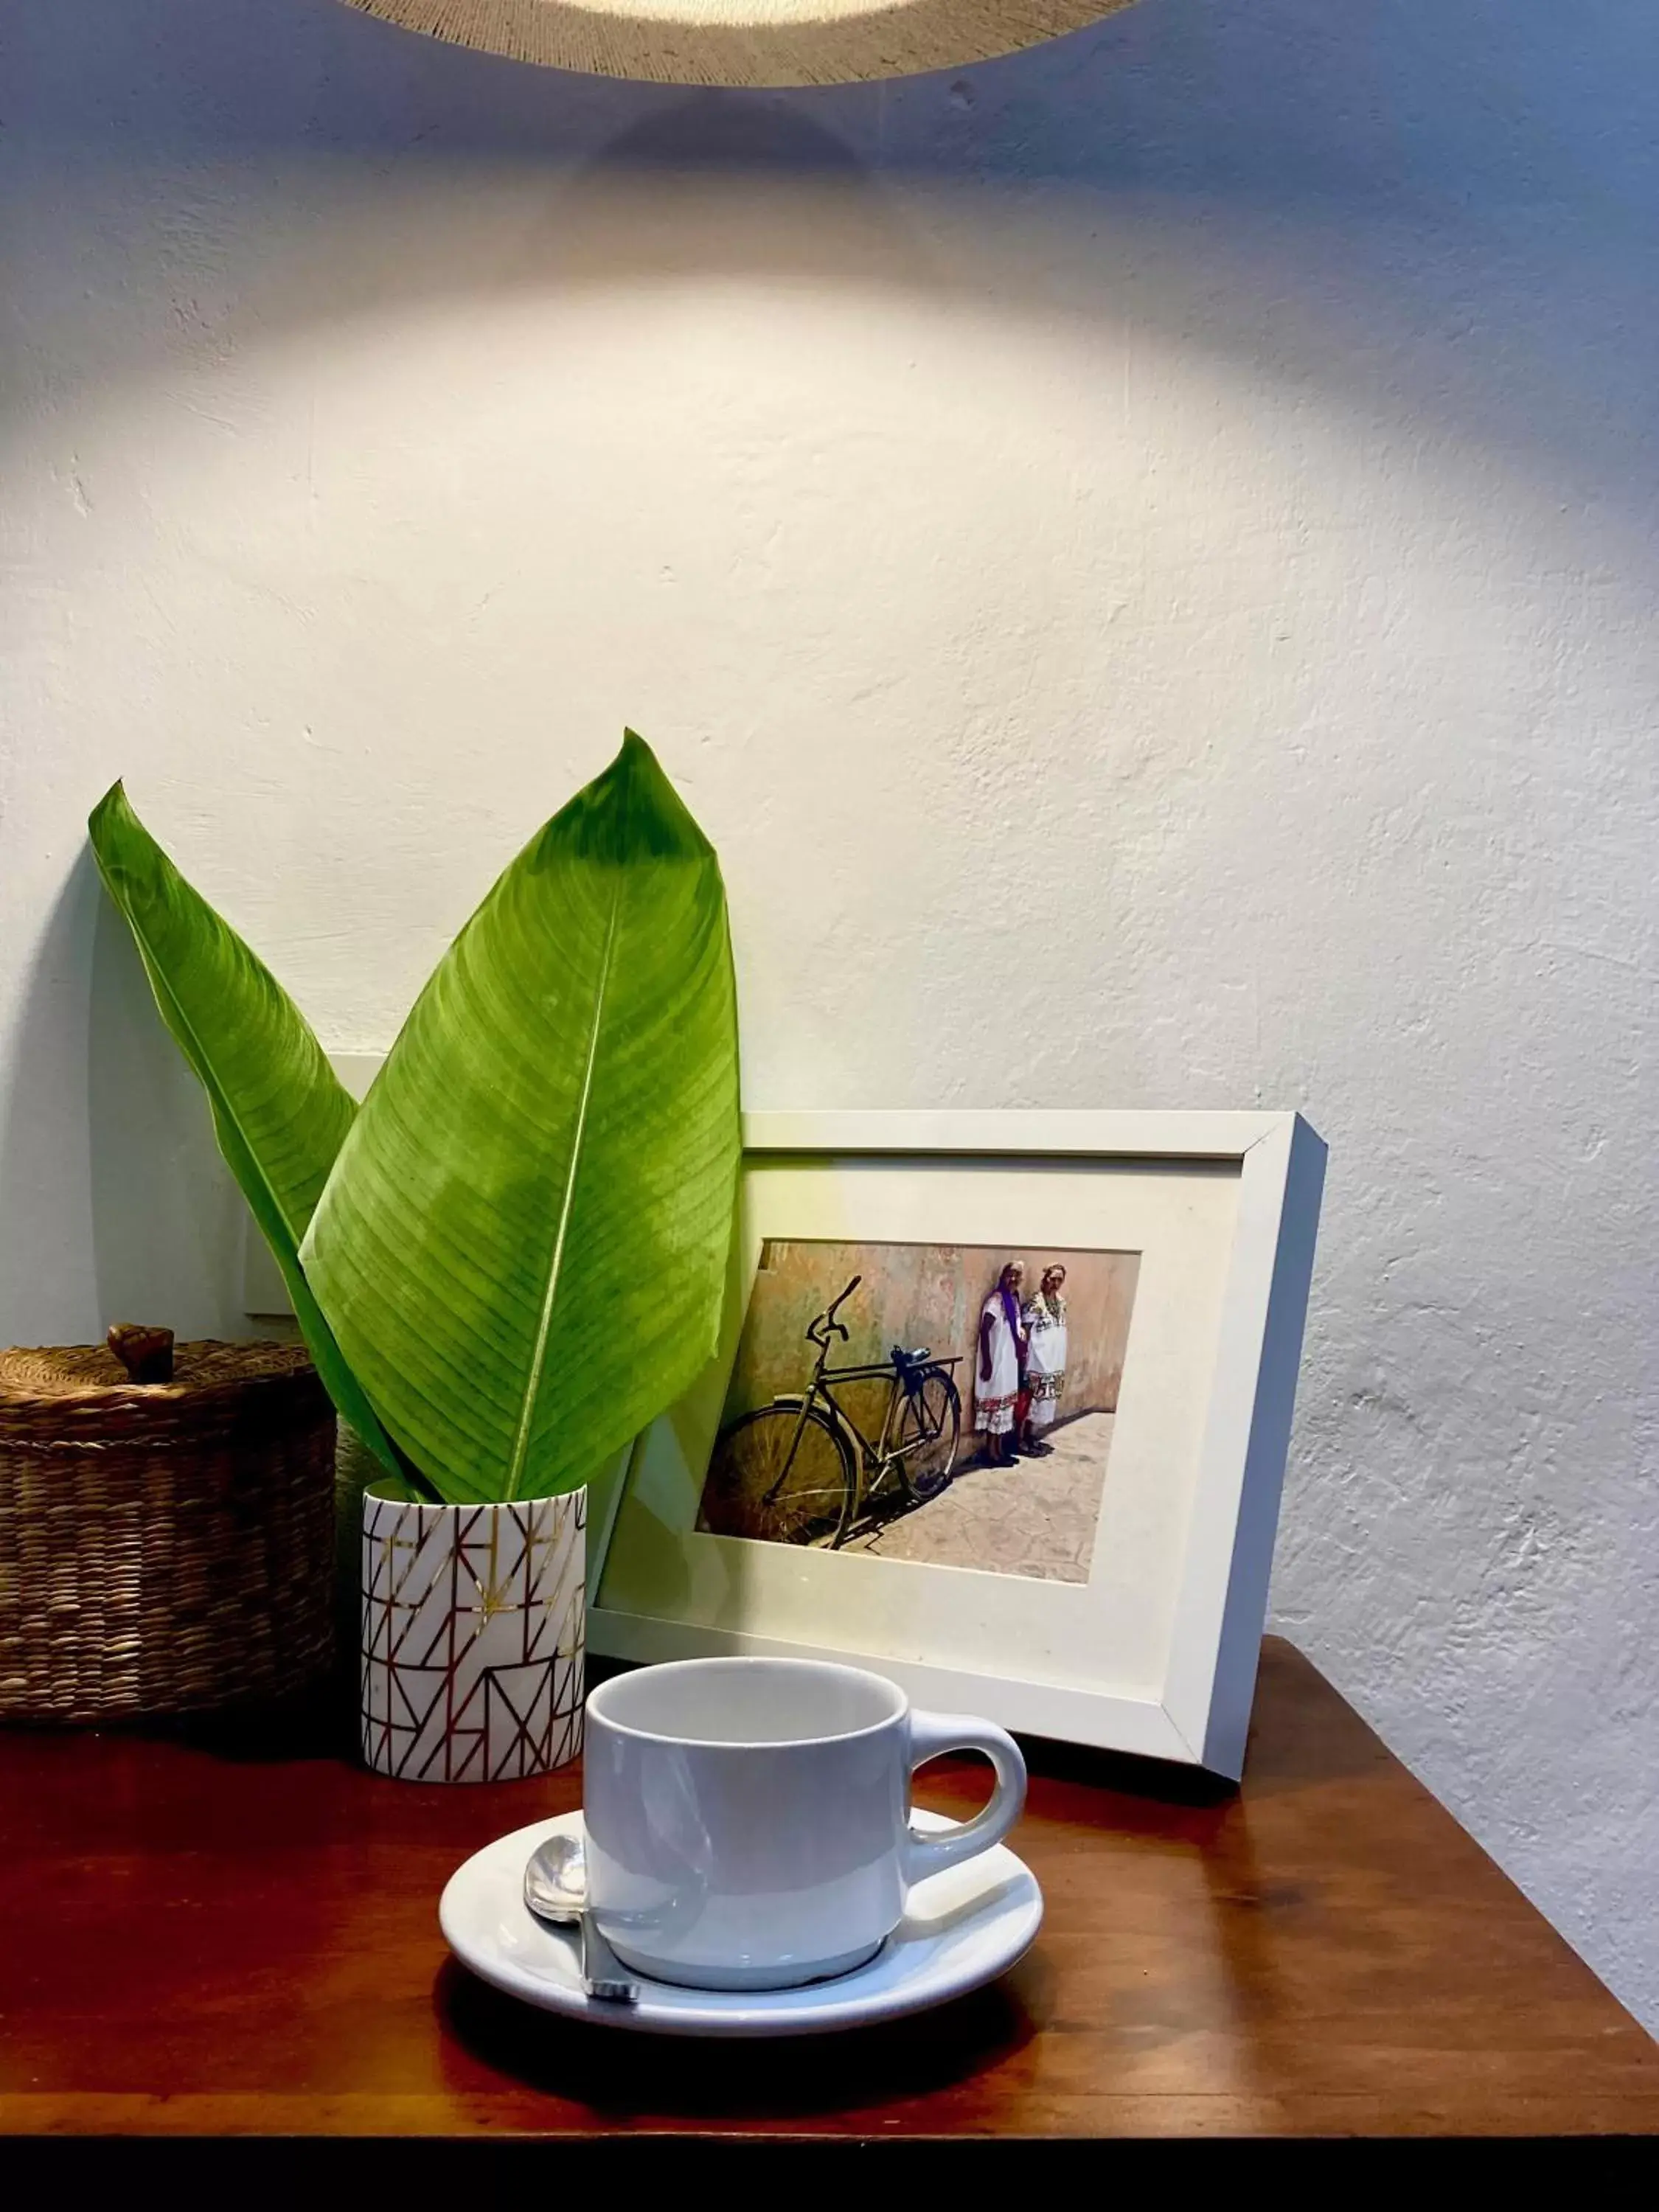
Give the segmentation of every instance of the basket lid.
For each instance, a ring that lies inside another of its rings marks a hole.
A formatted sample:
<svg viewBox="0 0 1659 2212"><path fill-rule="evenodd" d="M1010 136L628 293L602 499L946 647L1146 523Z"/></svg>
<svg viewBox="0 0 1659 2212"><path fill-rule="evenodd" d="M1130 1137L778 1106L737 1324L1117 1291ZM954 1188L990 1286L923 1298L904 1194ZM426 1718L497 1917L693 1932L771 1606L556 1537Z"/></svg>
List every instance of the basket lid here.
<svg viewBox="0 0 1659 2212"><path fill-rule="evenodd" d="M0 1440L97 1443L169 1431L191 1433L240 1419L258 1409L269 1419L290 1409L318 1413L328 1401L305 1346L272 1342L201 1340L175 1346L172 1380L137 1383L107 1345L0 1349Z"/></svg>

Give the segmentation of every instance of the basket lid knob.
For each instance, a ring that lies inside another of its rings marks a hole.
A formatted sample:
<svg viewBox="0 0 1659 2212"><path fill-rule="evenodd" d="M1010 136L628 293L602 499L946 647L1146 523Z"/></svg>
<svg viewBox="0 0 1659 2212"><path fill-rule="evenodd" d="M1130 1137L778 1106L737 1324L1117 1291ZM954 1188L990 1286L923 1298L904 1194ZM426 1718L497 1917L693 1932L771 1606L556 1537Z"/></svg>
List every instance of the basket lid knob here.
<svg viewBox="0 0 1659 2212"><path fill-rule="evenodd" d="M107 1345L135 1383L169 1382L173 1379L174 1332L170 1328L128 1323L112 1325L107 1333Z"/></svg>

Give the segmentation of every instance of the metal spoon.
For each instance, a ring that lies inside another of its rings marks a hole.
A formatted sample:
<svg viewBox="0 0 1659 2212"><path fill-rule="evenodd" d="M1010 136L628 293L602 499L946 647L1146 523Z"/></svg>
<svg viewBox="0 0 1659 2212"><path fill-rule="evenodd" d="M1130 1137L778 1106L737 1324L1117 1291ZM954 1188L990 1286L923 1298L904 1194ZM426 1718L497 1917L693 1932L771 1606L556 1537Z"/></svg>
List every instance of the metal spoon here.
<svg viewBox="0 0 1659 2212"><path fill-rule="evenodd" d="M584 1846L580 1838L556 1833L543 1842L532 1855L524 1871L524 1901L534 1917L554 1925L576 1925L580 1934L582 1982L585 1994L596 2000L629 2004L638 2002L639 1988L632 1980L592 1972L592 1953L603 1941L592 1929L587 1907Z"/></svg>

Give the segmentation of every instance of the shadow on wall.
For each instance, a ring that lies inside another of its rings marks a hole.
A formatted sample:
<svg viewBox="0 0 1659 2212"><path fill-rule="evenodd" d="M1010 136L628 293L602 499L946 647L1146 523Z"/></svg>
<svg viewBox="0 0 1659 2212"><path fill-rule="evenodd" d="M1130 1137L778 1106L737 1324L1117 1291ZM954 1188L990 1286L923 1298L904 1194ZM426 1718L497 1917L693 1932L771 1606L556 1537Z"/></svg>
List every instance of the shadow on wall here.
<svg viewBox="0 0 1659 2212"><path fill-rule="evenodd" d="M6 242L32 343L9 380L9 410L68 420L76 378L112 392L159 371L214 374L240 350L479 296L758 281L786 314L791 292L899 293L1037 330L1095 318L1179 348L1229 349L1260 381L1370 414L1366 434L1432 461L1436 421L1652 525L1650 483L1628 456L1655 424L1656 238L1638 187L1659 177L1647 108L1656 36L1651 10L1606 0L1580 38L1555 0L1463 6L1405 0L1363 21L1319 0L1152 0L1089 31L960 76L778 94L678 91L539 71L401 33L328 0L15 1L4 29L14 111L0 148L0 184L21 214ZM228 1211L187 1076L170 1067L134 962L103 939L90 986L94 887L77 866L18 984L0 1188L7 1223L46 1218L77 1243L91 1158L99 1161L98 1303L127 1305L204 1255L222 1272ZM13 1287L29 1311L80 1310L88 1261L70 1252L59 1281ZM0 920L24 946L52 893L14 870L14 905ZM112 1184L145 1194L132 1232L108 1230ZM190 1161L161 1127L175 1108L191 1133ZM184 1304L216 1312L227 1293L198 1280ZM209 1209L193 1229L173 1209L187 1200ZM138 1169L145 1123L160 1163ZM89 1111L109 1139L87 1149Z"/></svg>
<svg viewBox="0 0 1659 2212"><path fill-rule="evenodd" d="M845 159L792 133L790 122L810 118L863 166L945 174L1110 182L1283 199L1431 201L1449 215L1477 177L1482 193L1526 202L1547 195L1548 155L1567 155L1582 185L1627 196L1632 163L1659 175L1650 112L1654 27L1646 0L1599 0L1567 12L1554 0L1402 0L1361 17L1314 0L1153 0L1060 40L963 70L866 84L761 92L694 91L539 69L406 33L324 0L152 0L137 9L128 0L14 0L7 11L6 73L19 92L15 131L79 147L108 144L118 114L120 159L135 166L188 149L201 158L293 152L364 160L482 156L584 161L603 150L638 161L806 169Z"/></svg>
<svg viewBox="0 0 1659 2212"><path fill-rule="evenodd" d="M1595 483L1599 497L1648 501L1620 460L1632 419L1659 421L1659 395L1632 328L1653 322L1659 248L1639 185L1659 184L1648 95L1659 39L1643 0L1602 0L1593 39L1577 34L1557 0L1401 1L1363 21L1316 0L1150 0L1073 36L957 75L781 93L678 90L538 70L405 33L327 0L156 0L137 10L118 0L18 0L11 27L17 121L7 133L9 196L38 201L27 228L64 317L106 317L82 240L65 254L55 233L117 143L131 204L103 225L112 278L128 272L126 225L146 222L144 176L190 173L189 205L168 210L164 259L179 270L176 297L162 283L150 334L112 332L106 374L122 382L192 343L210 356L304 325L337 325L447 296L772 273L781 283L948 290L1000 312L1110 317L1188 348L1219 346L1330 398L1397 394L1480 445ZM977 252L952 258L890 187L971 187ZM720 190L662 192L662 173Z"/></svg>
<svg viewBox="0 0 1659 2212"><path fill-rule="evenodd" d="M120 1320L171 1326L180 1337L248 1334L239 1302L245 1207L215 1146L204 1094L162 1025L128 931L106 902L88 851L75 860L45 933L18 1025L0 1142L0 1212L10 1252L46 1249L54 1262L36 1271L0 1267L0 1341L34 1343L82 1340Z"/></svg>
<svg viewBox="0 0 1659 2212"><path fill-rule="evenodd" d="M1366 29L1316 0L1152 0L1070 39L951 77L774 94L676 91L537 70L400 33L328 0L16 0L4 33L15 113L0 146L0 184L23 214L7 240L33 341L9 381L9 409L65 416L76 377L111 393L159 371L214 374L240 350L486 295L759 282L787 316L791 294L898 295L1038 330L1093 318L1173 346L1230 349L1261 382L1375 413L1367 434L1431 450L1435 420L1652 522L1649 479L1627 457L1655 422L1656 240L1632 187L1659 174L1644 109L1656 33L1649 10L1601 5L1593 41L1565 30L1559 0L1447 9L1439 0L1400 0ZM94 885L77 865L16 990L11 1096L0 1149L0 1217L50 1221L70 1249L55 1280L11 1285L14 1317L84 1310L90 1272L100 1307L143 1308L145 1293L232 1325L229 1207L194 1090L155 1024L135 961L100 928L93 978ZM11 939L26 945L51 892L15 871ZM82 1239L93 1161L100 1229ZM133 1225L114 1227L118 1184Z"/></svg>
<svg viewBox="0 0 1659 2212"><path fill-rule="evenodd" d="M215 1142L206 1097L160 1017L130 932L100 888L94 942L88 1036L87 1088L94 1267L100 1312L108 1320L154 1319L183 1336L250 1334L240 1298L246 1208Z"/></svg>

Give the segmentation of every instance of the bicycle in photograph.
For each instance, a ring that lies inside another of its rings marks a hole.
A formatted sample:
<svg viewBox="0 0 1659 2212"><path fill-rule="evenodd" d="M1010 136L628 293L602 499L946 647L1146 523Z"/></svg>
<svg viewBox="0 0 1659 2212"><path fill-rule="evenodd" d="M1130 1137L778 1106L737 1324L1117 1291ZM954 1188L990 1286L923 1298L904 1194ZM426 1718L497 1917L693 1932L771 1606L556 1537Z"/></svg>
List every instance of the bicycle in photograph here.
<svg viewBox="0 0 1659 2212"><path fill-rule="evenodd" d="M961 1433L961 1400L951 1371L959 1357L935 1358L929 1350L893 1347L887 1362L835 1368L829 1364L835 1340L849 1341L849 1330L836 1316L863 1279L855 1274L836 1299L807 1328L805 1339L817 1348L817 1358L806 1392L782 1395L732 1423L718 1443L712 1494L706 1501L703 1525L716 1533L779 1542L838 1548L884 1493L890 1493L896 1504L920 1505L939 1495L952 1478ZM855 1384L888 1382L878 1433L868 1436L837 1394Z"/></svg>

